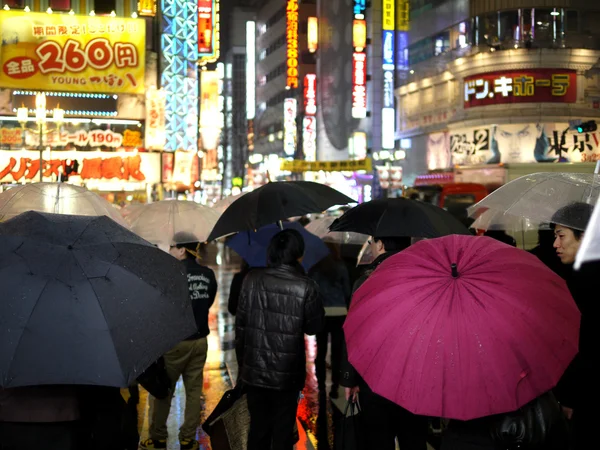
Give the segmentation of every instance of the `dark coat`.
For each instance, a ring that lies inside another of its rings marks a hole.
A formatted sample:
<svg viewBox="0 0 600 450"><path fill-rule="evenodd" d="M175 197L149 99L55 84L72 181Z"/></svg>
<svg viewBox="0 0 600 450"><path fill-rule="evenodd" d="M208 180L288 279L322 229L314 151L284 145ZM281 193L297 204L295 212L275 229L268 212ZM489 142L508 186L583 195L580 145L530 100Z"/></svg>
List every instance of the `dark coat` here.
<svg viewBox="0 0 600 450"><path fill-rule="evenodd" d="M348 361L347 351L344 345L341 367L341 380L340 384L345 387L354 387L360 385L361 389L368 388L360 376ZM370 264L365 269L362 274L355 282L353 286L353 293L357 291L360 287L369 277L381 263L394 254L396 252L388 252L379 256Z"/></svg>
<svg viewBox="0 0 600 450"><path fill-rule="evenodd" d="M188 338L187 340L199 339L208 336L210 332L208 324L208 318L209 310L214 302L217 291L217 283L215 275L212 269L201 265L190 257L183 261L186 267L190 299L198 331Z"/></svg>
<svg viewBox="0 0 600 450"><path fill-rule="evenodd" d="M250 270L249 268L240 271L234 274L231 282L228 303L228 312L234 316L236 315L239 302L239 299L245 277Z"/></svg>
<svg viewBox="0 0 600 450"><path fill-rule="evenodd" d="M600 273L600 263L591 263L583 265L578 272L567 266L568 271L565 277L570 291L581 313L581 319L579 345L579 352L563 376L558 385L556 391L557 398L564 406L587 411L597 411L598 405L597 372L599 333L597 326L599 308L598 301L598 277Z"/></svg>
<svg viewBox="0 0 600 450"><path fill-rule="evenodd" d="M236 353L240 368L240 381L250 386L280 390L300 390L304 387L306 362L304 334L314 335L324 327L324 310L320 300L316 284L302 273L300 268L282 265L278 267L252 270L245 278L236 316Z"/></svg>

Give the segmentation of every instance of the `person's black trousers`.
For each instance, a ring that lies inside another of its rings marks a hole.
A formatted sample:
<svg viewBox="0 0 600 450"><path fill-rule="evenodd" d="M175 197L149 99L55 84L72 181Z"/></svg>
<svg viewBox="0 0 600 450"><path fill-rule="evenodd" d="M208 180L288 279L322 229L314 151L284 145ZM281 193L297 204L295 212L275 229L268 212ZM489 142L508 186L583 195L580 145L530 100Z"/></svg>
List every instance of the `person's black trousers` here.
<svg viewBox="0 0 600 450"><path fill-rule="evenodd" d="M395 450L395 438L397 438L401 450L427 450L428 417L415 415L396 404L374 393L362 383L360 393L358 394L364 428L365 438L369 449L386 450Z"/></svg>
<svg viewBox="0 0 600 450"><path fill-rule="evenodd" d="M339 384L341 373L341 363L344 340L343 326L346 316L326 316L325 325L324 329L316 335L317 349L317 354L315 360L315 367L319 388L324 392L326 379L326 359L328 344L328 338L331 334L331 355L332 377L332 390L336 391Z"/></svg>
<svg viewBox="0 0 600 450"><path fill-rule="evenodd" d="M4 422L0 424L0 450L37 450L41 449L48 450L78 450L78 422L33 423L15 422Z"/></svg>
<svg viewBox="0 0 600 450"><path fill-rule="evenodd" d="M248 450L293 450L295 440L294 431L299 395L299 391L281 391L248 386L246 390L248 406L250 417L250 429L248 443Z"/></svg>

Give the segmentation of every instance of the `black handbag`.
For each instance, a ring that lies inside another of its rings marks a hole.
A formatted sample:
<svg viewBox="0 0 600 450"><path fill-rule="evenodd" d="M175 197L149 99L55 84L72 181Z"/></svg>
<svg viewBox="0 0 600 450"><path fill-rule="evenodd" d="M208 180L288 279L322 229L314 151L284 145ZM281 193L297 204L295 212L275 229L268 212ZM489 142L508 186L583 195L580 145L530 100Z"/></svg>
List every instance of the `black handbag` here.
<svg viewBox="0 0 600 450"><path fill-rule="evenodd" d="M137 382L153 396L158 399L165 399L170 394L172 383L168 375L163 357L162 356L150 366L137 378Z"/></svg>
<svg viewBox="0 0 600 450"><path fill-rule="evenodd" d="M499 417L492 427L491 434L495 442L508 449L525 449L529 450L542 449L568 449L569 432L567 422L559 404L551 391L547 392L514 412L509 413Z"/></svg>
<svg viewBox="0 0 600 450"><path fill-rule="evenodd" d="M334 440L334 450L361 450L365 448L364 443L364 434L362 428L362 418L360 406L357 402L348 401L343 416L336 425Z"/></svg>
<svg viewBox="0 0 600 450"><path fill-rule="evenodd" d="M226 392L221 399L214 410L202 425L203 430L211 437L211 448L214 450L245 450L247 446L250 423L250 417L247 404L247 399L242 387L238 384L235 388Z"/></svg>

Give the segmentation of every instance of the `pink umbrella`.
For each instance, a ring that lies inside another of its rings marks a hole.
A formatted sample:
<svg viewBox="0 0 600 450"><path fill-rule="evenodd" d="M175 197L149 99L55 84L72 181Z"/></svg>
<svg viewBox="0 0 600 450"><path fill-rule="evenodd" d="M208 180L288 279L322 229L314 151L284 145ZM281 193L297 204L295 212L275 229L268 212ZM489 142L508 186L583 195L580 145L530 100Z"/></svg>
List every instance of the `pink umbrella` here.
<svg viewBox="0 0 600 450"><path fill-rule="evenodd" d="M375 392L417 414L465 420L512 411L554 387L577 352L580 314L564 281L531 254L486 237L452 235L436 239L421 241L383 262L355 294L344 327L350 362Z"/></svg>

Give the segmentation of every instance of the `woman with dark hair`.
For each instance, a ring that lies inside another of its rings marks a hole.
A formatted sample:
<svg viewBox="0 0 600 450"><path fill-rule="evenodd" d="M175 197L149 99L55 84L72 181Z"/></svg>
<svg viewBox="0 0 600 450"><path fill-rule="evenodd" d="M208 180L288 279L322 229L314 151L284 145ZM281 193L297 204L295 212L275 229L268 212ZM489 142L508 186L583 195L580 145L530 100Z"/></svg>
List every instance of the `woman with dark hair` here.
<svg viewBox="0 0 600 450"><path fill-rule="evenodd" d="M317 336L317 353L315 362L316 374L320 393L324 393L326 385L326 359L329 337L331 335L331 351L332 383L330 398L337 398L341 368L340 369L344 342L343 326L347 313L347 308L351 295L351 289L348 271L340 255L338 246L333 243L325 242L331 253L310 269L309 276L318 284L321 300L325 309L325 327Z"/></svg>
<svg viewBox="0 0 600 450"><path fill-rule="evenodd" d="M268 268L255 268L245 276L236 317L236 353L239 365L239 382L245 386L250 417L250 428L248 440L248 450L292 450L295 442L294 429L299 396L305 384L306 363L304 334L313 335L321 331L324 321L324 312L315 283L305 275L300 262L304 254L304 240L298 230L286 229L273 236L267 251Z"/></svg>
<svg viewBox="0 0 600 450"><path fill-rule="evenodd" d="M560 209L552 216L552 226L555 236L554 247L559 258L566 269L565 278L570 291L581 313L579 352L563 376L556 390L557 397L560 402L567 417L571 419L574 442L573 449L578 450L597 445L591 444L598 441L596 427L600 420L598 406L600 401L597 385L597 373L598 351L596 345L599 341L596 321L598 317L597 279L600 274L600 265L596 263L584 264L579 271L573 270L573 265L587 226L592 214L593 206L587 203L575 202Z"/></svg>

